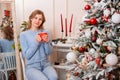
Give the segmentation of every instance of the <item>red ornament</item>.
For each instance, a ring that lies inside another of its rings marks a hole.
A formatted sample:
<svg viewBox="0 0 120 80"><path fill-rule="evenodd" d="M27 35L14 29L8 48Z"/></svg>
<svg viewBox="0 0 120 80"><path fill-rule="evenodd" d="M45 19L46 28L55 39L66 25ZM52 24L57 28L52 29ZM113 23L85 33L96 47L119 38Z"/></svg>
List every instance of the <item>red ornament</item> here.
<svg viewBox="0 0 120 80"><path fill-rule="evenodd" d="M104 46L104 48L106 52L110 52L108 48L108 46Z"/></svg>
<svg viewBox="0 0 120 80"><path fill-rule="evenodd" d="M101 61L99 57L98 56L95 60L96 64L99 65L100 65L100 61Z"/></svg>
<svg viewBox="0 0 120 80"><path fill-rule="evenodd" d="M84 48L83 47L79 47L79 52L84 52Z"/></svg>
<svg viewBox="0 0 120 80"><path fill-rule="evenodd" d="M95 30L94 33L94 35L98 35L98 31Z"/></svg>
<svg viewBox="0 0 120 80"><path fill-rule="evenodd" d="M97 22L96 18L91 18L90 20L90 24L95 25L97 24Z"/></svg>
<svg viewBox="0 0 120 80"><path fill-rule="evenodd" d="M39 33L39 37L40 36L42 40L40 41L44 41L43 37L47 35L49 35L45 32L41 32L43 33Z"/></svg>
<svg viewBox="0 0 120 80"><path fill-rule="evenodd" d="M72 75L77 76L79 75L79 72L76 72Z"/></svg>
<svg viewBox="0 0 120 80"><path fill-rule="evenodd" d="M91 35L91 40L92 42L96 42L97 38L97 37L93 35L92 37Z"/></svg>
<svg viewBox="0 0 120 80"><path fill-rule="evenodd" d="M91 8L91 6L87 4L88 5L85 5L84 9L86 10L90 10Z"/></svg>

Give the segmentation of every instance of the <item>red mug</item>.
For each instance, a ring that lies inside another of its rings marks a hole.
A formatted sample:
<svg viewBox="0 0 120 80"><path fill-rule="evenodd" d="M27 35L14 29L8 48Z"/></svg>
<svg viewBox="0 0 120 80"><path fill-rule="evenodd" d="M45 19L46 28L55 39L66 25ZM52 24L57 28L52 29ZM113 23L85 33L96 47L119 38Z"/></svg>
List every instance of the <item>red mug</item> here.
<svg viewBox="0 0 120 80"><path fill-rule="evenodd" d="M43 40L43 36L49 35L45 32L41 32L40 34L39 32L39 36L40 36L42 40L40 41L45 41Z"/></svg>

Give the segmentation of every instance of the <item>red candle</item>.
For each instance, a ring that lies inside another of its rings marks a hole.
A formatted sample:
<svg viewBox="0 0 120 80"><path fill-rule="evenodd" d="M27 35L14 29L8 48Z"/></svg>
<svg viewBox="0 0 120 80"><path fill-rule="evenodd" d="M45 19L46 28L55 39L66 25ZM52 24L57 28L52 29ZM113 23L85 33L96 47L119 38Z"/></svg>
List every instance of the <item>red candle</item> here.
<svg viewBox="0 0 120 80"><path fill-rule="evenodd" d="M65 18L65 27L66 31L65 36L67 37L68 36L67 31L67 18Z"/></svg>
<svg viewBox="0 0 120 80"><path fill-rule="evenodd" d="M70 33L72 30L72 24L73 18L73 14L72 14L70 22L70 26L69 31Z"/></svg>
<svg viewBox="0 0 120 80"><path fill-rule="evenodd" d="M61 19L61 32L64 32L63 27L63 23L62 14L60 15Z"/></svg>

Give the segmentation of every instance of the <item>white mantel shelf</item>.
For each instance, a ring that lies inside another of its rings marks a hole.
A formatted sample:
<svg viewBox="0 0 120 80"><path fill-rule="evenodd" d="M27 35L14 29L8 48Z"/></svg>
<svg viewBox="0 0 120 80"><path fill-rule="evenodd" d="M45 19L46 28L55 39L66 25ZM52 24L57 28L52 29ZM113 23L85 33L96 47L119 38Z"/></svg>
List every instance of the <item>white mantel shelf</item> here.
<svg viewBox="0 0 120 80"><path fill-rule="evenodd" d="M64 43L66 44L60 43L56 43L58 44L52 44L54 48L57 52L64 52L62 53L66 52L64 53L69 52L71 51L72 44L70 44Z"/></svg>
<svg viewBox="0 0 120 80"><path fill-rule="evenodd" d="M72 47L73 44L63 43L59 43L55 44L53 43L51 44L55 47Z"/></svg>

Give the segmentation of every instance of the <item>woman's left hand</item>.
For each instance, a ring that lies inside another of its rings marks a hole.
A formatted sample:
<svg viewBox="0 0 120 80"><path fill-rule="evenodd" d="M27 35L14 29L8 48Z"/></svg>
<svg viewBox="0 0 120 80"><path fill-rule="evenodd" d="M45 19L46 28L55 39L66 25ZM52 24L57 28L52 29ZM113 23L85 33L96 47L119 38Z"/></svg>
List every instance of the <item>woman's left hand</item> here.
<svg viewBox="0 0 120 80"><path fill-rule="evenodd" d="M49 38L48 35L43 35L45 36L42 36L43 41L45 42L49 42Z"/></svg>

